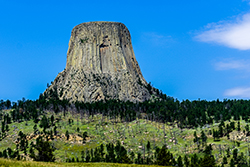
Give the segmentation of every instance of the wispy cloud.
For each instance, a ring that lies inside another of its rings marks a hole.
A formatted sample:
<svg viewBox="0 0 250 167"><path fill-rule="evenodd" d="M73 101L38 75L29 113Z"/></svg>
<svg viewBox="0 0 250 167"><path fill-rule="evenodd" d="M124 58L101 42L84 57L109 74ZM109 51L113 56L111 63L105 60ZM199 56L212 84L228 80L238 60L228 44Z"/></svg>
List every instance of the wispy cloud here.
<svg viewBox="0 0 250 167"><path fill-rule="evenodd" d="M237 18L232 21L220 21L222 22L208 24L203 32L197 33L199 34L195 36L195 40L196 39L203 42L208 42L215 43L229 47L241 50L249 50L250 48L250 13L249 13L237 17Z"/></svg>
<svg viewBox="0 0 250 167"><path fill-rule="evenodd" d="M249 6L250 4L250 0L241 0L244 2L248 2Z"/></svg>
<svg viewBox="0 0 250 167"><path fill-rule="evenodd" d="M224 92L225 97L226 96L233 97L246 98L250 98L250 87L237 87L235 88L229 89Z"/></svg>
<svg viewBox="0 0 250 167"><path fill-rule="evenodd" d="M145 40L149 42L154 45L161 46L166 46L170 43L174 42L173 38L169 35L165 35L159 34L155 32L146 32L142 34L143 41L144 40Z"/></svg>
<svg viewBox="0 0 250 167"><path fill-rule="evenodd" d="M215 70L242 70L248 72L250 72L250 60L238 60L227 59L214 63Z"/></svg>

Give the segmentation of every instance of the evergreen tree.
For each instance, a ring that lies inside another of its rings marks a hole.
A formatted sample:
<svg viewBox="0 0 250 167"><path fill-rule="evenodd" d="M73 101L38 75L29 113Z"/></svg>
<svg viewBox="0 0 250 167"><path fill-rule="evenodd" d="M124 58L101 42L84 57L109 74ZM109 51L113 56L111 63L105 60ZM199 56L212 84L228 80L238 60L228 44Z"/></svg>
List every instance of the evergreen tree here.
<svg viewBox="0 0 250 167"><path fill-rule="evenodd" d="M209 145L205 147L204 153L207 155L211 155L212 153L212 145L210 143Z"/></svg>
<svg viewBox="0 0 250 167"><path fill-rule="evenodd" d="M54 123L54 115L51 115L51 124L53 127Z"/></svg>
<svg viewBox="0 0 250 167"><path fill-rule="evenodd" d="M67 139L68 141L69 139L69 134L68 129L65 134L65 135Z"/></svg>
<svg viewBox="0 0 250 167"><path fill-rule="evenodd" d="M104 145L102 143L100 146L100 150L101 160L103 163L104 159L104 154L105 156L104 149Z"/></svg>
<svg viewBox="0 0 250 167"><path fill-rule="evenodd" d="M82 161L80 162L84 162L85 152L83 151L81 151L81 157Z"/></svg>
<svg viewBox="0 0 250 167"><path fill-rule="evenodd" d="M54 126L54 134L56 137L57 133L57 126Z"/></svg>
<svg viewBox="0 0 250 167"><path fill-rule="evenodd" d="M191 158L191 166L194 167L198 166L198 155L197 157L196 152Z"/></svg>
<svg viewBox="0 0 250 167"><path fill-rule="evenodd" d="M31 158L35 158L36 157L33 147L30 147L29 153L30 151L30 156Z"/></svg>
<svg viewBox="0 0 250 167"><path fill-rule="evenodd" d="M184 158L184 163L185 167L189 167L189 160L186 154Z"/></svg>
<svg viewBox="0 0 250 167"><path fill-rule="evenodd" d="M86 130L83 134L82 139L83 137L83 144L86 143L86 139L88 136Z"/></svg>
<svg viewBox="0 0 250 167"><path fill-rule="evenodd" d="M249 136L250 132L249 134L249 127L248 123L245 127L247 135L246 133L246 136Z"/></svg>
<svg viewBox="0 0 250 167"><path fill-rule="evenodd" d="M218 136L221 137L223 137L223 127L221 126L219 126Z"/></svg>
<svg viewBox="0 0 250 167"><path fill-rule="evenodd" d="M241 129L240 126L240 121L238 121L237 131L238 129L239 133Z"/></svg>
<svg viewBox="0 0 250 167"><path fill-rule="evenodd" d="M33 127L34 133L35 135L37 133L38 129L37 130L37 125L36 123Z"/></svg>
<svg viewBox="0 0 250 167"><path fill-rule="evenodd" d="M227 161L227 157L225 155L223 158L223 164L227 164L228 162Z"/></svg>
<svg viewBox="0 0 250 167"><path fill-rule="evenodd" d="M148 141L146 147L149 155L150 147L151 149L150 142L150 141Z"/></svg>
<svg viewBox="0 0 250 167"><path fill-rule="evenodd" d="M47 127L48 129L48 125L49 126L47 117L44 115L43 114L42 120L41 118L40 125L39 124L40 128L44 128L43 129L44 134Z"/></svg>
<svg viewBox="0 0 250 167"><path fill-rule="evenodd" d="M230 156L230 149L228 147L226 151L227 157L228 159Z"/></svg>
<svg viewBox="0 0 250 167"><path fill-rule="evenodd" d="M38 151L38 155L34 155L34 154L32 155L34 156L30 157L37 161L54 162L55 160L55 155L53 153L55 150L56 149L52 147L49 142L44 140L42 136L39 136L36 140L36 145L33 147Z"/></svg>
<svg viewBox="0 0 250 167"><path fill-rule="evenodd" d="M172 165L171 159L172 160L170 152L167 150L166 145L163 145L159 152L157 157L156 164L164 166L168 166Z"/></svg>
<svg viewBox="0 0 250 167"><path fill-rule="evenodd" d="M177 163L178 167L183 167L182 157L180 155L177 160Z"/></svg>
<svg viewBox="0 0 250 167"><path fill-rule="evenodd" d="M238 157L237 159L238 153L238 149L234 149L233 152L233 158L236 163L238 159Z"/></svg>
<svg viewBox="0 0 250 167"><path fill-rule="evenodd" d="M194 140L193 138L194 143L198 142L198 138L195 130L194 132Z"/></svg>
<svg viewBox="0 0 250 167"><path fill-rule="evenodd" d="M130 153L130 157L132 160L133 161L135 157L135 155L133 151L131 152Z"/></svg>
<svg viewBox="0 0 250 167"><path fill-rule="evenodd" d="M205 134L203 130L202 129L201 136L201 137L203 144L206 143L207 139L207 136Z"/></svg>
<svg viewBox="0 0 250 167"><path fill-rule="evenodd" d="M137 153L137 158L135 162L137 164L143 164L143 160L141 156L141 153Z"/></svg>
<svg viewBox="0 0 250 167"><path fill-rule="evenodd" d="M3 152L3 156L4 158L8 158L7 151L5 149Z"/></svg>
<svg viewBox="0 0 250 167"><path fill-rule="evenodd" d="M10 109L11 105L11 101L9 99L7 100L6 101L6 108L9 109Z"/></svg>
<svg viewBox="0 0 250 167"><path fill-rule="evenodd" d="M204 158L203 157L200 163L200 166L203 167L216 167L215 160L213 156L209 155L205 155Z"/></svg>
<svg viewBox="0 0 250 167"><path fill-rule="evenodd" d="M231 159L229 166L231 167L235 167L235 164L233 159Z"/></svg>
<svg viewBox="0 0 250 167"><path fill-rule="evenodd" d="M5 131L5 122L3 120L2 125L2 127L1 128L3 134Z"/></svg>
<svg viewBox="0 0 250 167"><path fill-rule="evenodd" d="M108 162L112 162L115 163L116 162L114 149L114 145L111 143L110 143L106 145L107 152L106 156L106 160L104 161Z"/></svg>
<svg viewBox="0 0 250 167"><path fill-rule="evenodd" d="M231 121L233 122L230 122L230 129L235 130L235 122Z"/></svg>
<svg viewBox="0 0 250 167"><path fill-rule="evenodd" d="M90 157L89 150L86 150L86 162L90 162Z"/></svg>

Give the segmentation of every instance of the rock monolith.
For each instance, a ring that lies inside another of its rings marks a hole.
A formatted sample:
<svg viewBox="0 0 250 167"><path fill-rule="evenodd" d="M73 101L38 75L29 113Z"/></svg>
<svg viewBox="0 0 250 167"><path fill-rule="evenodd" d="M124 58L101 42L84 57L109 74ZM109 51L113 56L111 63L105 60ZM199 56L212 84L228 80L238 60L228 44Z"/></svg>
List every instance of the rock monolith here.
<svg viewBox="0 0 250 167"><path fill-rule="evenodd" d="M66 68L60 73L58 75L44 93L48 95L52 92L56 91L60 99L67 99L71 101L76 101L91 102L100 100L117 99L124 101L144 101L150 99L152 93L149 89L148 84L144 78L134 54L129 31L124 24L117 22L90 22L86 23L83 23L74 27L71 34L67 56Z"/></svg>

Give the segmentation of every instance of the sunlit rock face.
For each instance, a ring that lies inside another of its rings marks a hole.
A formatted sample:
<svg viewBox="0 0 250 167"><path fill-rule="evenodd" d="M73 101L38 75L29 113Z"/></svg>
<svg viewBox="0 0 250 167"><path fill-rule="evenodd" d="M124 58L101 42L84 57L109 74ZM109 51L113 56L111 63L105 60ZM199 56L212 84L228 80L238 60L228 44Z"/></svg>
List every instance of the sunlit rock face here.
<svg viewBox="0 0 250 167"><path fill-rule="evenodd" d="M124 24L116 22L90 22L86 23L83 23L74 27L72 31L67 54L67 61L65 70L59 73L52 85L44 92L49 95L52 89L57 92L60 99L64 98L73 101L93 102L94 101L112 99L118 99L126 102L127 100L135 102L148 100L151 96L149 92L146 88L147 83L142 75L141 71L134 54L129 31Z"/></svg>

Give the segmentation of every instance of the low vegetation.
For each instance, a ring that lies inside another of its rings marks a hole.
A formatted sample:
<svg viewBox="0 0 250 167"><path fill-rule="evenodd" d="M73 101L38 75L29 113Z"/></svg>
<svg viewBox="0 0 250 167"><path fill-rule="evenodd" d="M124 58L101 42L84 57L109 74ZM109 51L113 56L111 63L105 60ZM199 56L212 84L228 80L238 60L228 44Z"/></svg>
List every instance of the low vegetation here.
<svg viewBox="0 0 250 167"><path fill-rule="evenodd" d="M127 164L109 163L53 163L43 162L25 161L19 161L15 160L5 159L0 158L0 167L84 167L82 166L87 167L160 167L156 165L145 165Z"/></svg>

